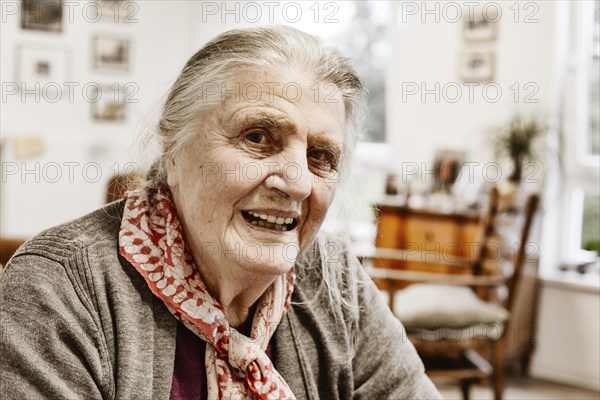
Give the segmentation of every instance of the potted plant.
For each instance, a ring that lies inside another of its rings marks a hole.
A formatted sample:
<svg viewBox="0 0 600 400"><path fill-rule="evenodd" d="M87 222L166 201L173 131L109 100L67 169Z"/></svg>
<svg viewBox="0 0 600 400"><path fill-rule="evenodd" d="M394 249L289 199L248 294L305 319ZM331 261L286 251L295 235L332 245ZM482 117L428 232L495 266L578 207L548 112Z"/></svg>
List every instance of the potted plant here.
<svg viewBox="0 0 600 400"><path fill-rule="evenodd" d="M523 168L526 161L532 161L535 157L535 141L545 134L547 128L534 119L524 121L519 115L515 115L512 119L509 125L499 130L494 138L494 142L497 156L508 156L511 160L513 164L513 171L509 178L512 183L519 184L522 179Z"/></svg>

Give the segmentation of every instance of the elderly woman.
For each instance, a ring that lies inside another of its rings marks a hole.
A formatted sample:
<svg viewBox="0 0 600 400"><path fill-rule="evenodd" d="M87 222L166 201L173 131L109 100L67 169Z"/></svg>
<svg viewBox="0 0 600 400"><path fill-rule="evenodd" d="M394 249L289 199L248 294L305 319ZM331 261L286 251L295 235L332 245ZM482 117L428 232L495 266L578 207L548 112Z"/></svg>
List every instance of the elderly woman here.
<svg viewBox="0 0 600 400"><path fill-rule="evenodd" d="M233 30L221 35L197 52L187 63L169 92L158 127L163 153L153 167L142 190L128 192L125 198L85 217L44 232L23 246L7 265L1 277L1 398L88 399L430 399L439 397L400 324L380 300L376 289L343 243L318 233L353 148L366 93L347 59L309 35L286 27Z"/></svg>

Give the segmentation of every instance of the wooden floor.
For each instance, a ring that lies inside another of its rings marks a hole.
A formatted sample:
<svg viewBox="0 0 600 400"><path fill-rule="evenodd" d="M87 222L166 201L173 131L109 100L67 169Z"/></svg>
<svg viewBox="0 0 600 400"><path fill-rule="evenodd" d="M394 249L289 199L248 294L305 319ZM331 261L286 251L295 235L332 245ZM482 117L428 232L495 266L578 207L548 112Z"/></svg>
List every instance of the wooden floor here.
<svg viewBox="0 0 600 400"><path fill-rule="evenodd" d="M504 400L600 400L600 392L585 390L530 378L514 377L508 377L504 396ZM435 381L436 385L446 400L463 400L458 385L450 381ZM493 395L492 391L488 386L474 385L471 389L471 400L493 400Z"/></svg>

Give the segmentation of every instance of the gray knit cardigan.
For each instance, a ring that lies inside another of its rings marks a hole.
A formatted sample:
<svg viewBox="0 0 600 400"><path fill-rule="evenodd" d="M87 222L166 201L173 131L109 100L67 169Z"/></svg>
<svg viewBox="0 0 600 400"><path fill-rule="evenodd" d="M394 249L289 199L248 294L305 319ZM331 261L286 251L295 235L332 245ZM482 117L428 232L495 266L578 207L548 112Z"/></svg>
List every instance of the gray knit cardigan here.
<svg viewBox="0 0 600 400"><path fill-rule="evenodd" d="M1 399L169 399L173 373L176 338L176 320L160 300L151 293L141 275L118 254L118 234L123 208L122 200L75 221L47 230L25 244L4 268L0 276L0 395ZM441 397L424 373L423 366L413 347L407 340L402 326L380 299L376 288L364 274L358 262L348 259L348 274L356 284L346 285L344 296L358 312L351 319L343 306L328 306L330 300L315 290L318 278L299 277L293 296L294 303L274 334L273 351L276 367L299 399L437 399Z"/></svg>

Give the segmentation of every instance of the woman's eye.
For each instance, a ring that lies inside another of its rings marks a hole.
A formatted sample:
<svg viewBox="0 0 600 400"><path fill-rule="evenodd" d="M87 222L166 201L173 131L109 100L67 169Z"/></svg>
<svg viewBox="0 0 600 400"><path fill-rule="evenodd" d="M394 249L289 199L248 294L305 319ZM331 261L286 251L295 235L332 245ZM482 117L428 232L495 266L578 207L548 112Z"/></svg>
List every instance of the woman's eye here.
<svg viewBox="0 0 600 400"><path fill-rule="evenodd" d="M307 154L310 164L319 170L325 172L329 172L333 169L335 169L335 166L332 160L330 155L327 151L319 149L312 149Z"/></svg>
<svg viewBox="0 0 600 400"><path fill-rule="evenodd" d="M248 133L245 137L245 139L255 144L265 145L269 144L269 140L266 134L262 132L256 131Z"/></svg>

